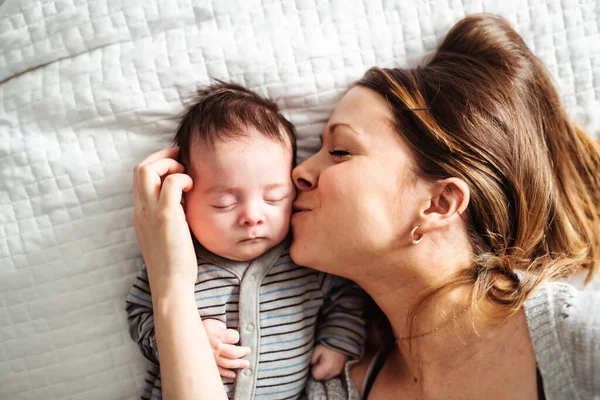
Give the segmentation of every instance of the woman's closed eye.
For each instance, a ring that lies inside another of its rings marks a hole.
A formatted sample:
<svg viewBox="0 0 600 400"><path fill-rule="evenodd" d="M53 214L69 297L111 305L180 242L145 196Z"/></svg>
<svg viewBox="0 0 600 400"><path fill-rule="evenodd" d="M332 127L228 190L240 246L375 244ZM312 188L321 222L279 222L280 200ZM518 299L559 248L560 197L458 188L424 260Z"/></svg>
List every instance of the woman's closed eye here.
<svg viewBox="0 0 600 400"><path fill-rule="evenodd" d="M334 158L339 159L344 158L350 155L351 154L347 151L343 150L332 150L334 151L329 151L329 154Z"/></svg>

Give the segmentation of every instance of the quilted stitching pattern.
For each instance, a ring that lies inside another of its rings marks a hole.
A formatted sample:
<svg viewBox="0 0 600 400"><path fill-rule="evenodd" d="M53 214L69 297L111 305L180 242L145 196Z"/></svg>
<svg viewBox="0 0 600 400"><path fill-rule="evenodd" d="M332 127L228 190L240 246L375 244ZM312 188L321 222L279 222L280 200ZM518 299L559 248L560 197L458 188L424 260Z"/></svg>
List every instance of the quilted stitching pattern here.
<svg viewBox="0 0 600 400"><path fill-rule="evenodd" d="M370 66L414 65L434 49L437 42L454 22L467 13L486 11L507 16L549 68L572 115L592 132L600 130L600 3L594 0L528 0L499 2L495 0L393 1L331 1L310 0L282 1L100 0L89 2L82 0L29 1L7 0L0 6L0 399L131 399L139 397L144 364L126 330L123 302L141 260L131 223L131 169L144 156L169 144L179 113L197 85L208 83L210 77L233 80L274 98L298 127L300 158L305 158L318 147L318 135L344 89Z"/></svg>

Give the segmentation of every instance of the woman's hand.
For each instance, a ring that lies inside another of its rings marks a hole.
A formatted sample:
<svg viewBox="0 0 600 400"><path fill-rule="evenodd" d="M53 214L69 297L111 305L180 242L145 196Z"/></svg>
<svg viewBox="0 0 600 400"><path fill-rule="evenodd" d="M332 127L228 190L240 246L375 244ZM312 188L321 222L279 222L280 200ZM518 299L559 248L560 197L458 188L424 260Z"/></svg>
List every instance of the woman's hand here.
<svg viewBox="0 0 600 400"><path fill-rule="evenodd" d="M206 400L227 399L209 341L197 310L194 287L197 276L197 264L193 244L181 202L183 193L194 187L191 178L184 174L184 167L176 161L179 148L167 148L153 154L135 167L133 176L134 210L132 218L138 242L146 263L151 290L157 346L160 360L163 399L194 400Z"/></svg>
<svg viewBox="0 0 600 400"><path fill-rule="evenodd" d="M193 185L192 179L184 173L184 166L176 160L179 148L174 147L161 150L149 156L134 168L133 181L134 209L132 219L137 239L145 261L153 294L160 292L171 284L194 285L197 275L197 263L190 232L181 203L183 193L192 189Z"/></svg>

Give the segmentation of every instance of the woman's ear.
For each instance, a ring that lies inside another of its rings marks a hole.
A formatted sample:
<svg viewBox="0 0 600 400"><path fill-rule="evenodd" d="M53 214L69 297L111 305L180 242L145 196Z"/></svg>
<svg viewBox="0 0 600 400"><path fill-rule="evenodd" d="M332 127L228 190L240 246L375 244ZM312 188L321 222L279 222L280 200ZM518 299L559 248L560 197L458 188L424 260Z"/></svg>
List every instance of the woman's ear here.
<svg viewBox="0 0 600 400"><path fill-rule="evenodd" d="M470 200L470 190L466 182L458 178L449 178L434 183L431 188L431 197L423 207L420 213L419 218L420 225L419 230L420 233L426 233L447 226L461 216L467 208Z"/></svg>

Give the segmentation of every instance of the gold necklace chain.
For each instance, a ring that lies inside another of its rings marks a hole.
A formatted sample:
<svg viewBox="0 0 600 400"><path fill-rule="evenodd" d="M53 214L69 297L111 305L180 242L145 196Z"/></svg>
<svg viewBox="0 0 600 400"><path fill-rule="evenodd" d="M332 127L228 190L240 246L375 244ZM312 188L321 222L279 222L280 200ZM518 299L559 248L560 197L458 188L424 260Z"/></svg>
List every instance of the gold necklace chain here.
<svg viewBox="0 0 600 400"><path fill-rule="evenodd" d="M445 321L434 329L430 331L420 334L412 336L403 337L399 337L395 340L395 344L396 344L400 341L419 338L430 335L436 332L440 329L446 326L451 322L454 321L469 310L471 306L471 304L457 314L452 318Z"/></svg>

